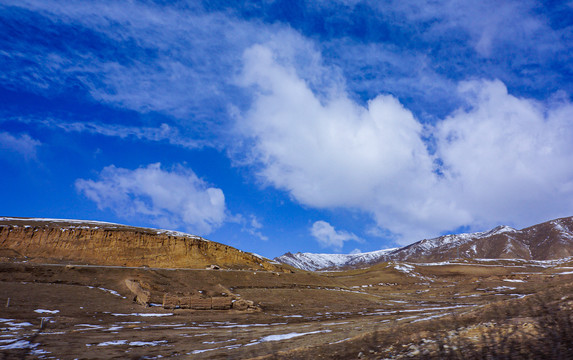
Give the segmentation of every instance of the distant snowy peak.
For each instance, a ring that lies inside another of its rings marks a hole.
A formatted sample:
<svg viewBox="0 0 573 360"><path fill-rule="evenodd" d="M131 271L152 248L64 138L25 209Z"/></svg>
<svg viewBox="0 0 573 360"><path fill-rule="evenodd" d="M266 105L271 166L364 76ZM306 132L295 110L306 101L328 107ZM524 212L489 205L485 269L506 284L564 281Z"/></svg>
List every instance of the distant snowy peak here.
<svg viewBox="0 0 573 360"><path fill-rule="evenodd" d="M405 250L409 248L421 248L425 250L428 250L436 248L449 248L458 246L464 243L470 242L477 239L482 239L502 234L520 233L520 231L508 226L499 226L491 230L483 232L452 234L442 236L430 239L425 239L400 249L401 250Z"/></svg>
<svg viewBox="0 0 573 360"><path fill-rule="evenodd" d="M450 260L460 258L502 259L550 260L573 256L573 216L550 221L519 230L506 226L499 226L488 231L472 233L452 234L429 239L425 239L401 248L383 250L359 254L336 254L288 253L275 259L280 262L305 270L309 271L364 267L387 261L433 262Z"/></svg>
<svg viewBox="0 0 573 360"><path fill-rule="evenodd" d="M350 266L363 264L366 265L377 261L393 251L397 250L397 248L390 248L392 249L387 249L364 253L354 254L326 254L304 253L287 253L274 259L277 261L300 269L309 271L313 271L329 269L335 269Z"/></svg>
<svg viewBox="0 0 573 360"><path fill-rule="evenodd" d="M517 233L520 231L511 227L503 225L501 225L491 230L486 232L477 233L473 234L479 238L480 238L506 233Z"/></svg>

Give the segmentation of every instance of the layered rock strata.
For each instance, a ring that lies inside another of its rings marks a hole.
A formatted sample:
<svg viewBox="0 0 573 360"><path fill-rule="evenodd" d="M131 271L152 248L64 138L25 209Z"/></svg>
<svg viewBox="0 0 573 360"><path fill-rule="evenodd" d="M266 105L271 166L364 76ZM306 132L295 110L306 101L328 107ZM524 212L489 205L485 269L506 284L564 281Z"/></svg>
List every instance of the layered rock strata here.
<svg viewBox="0 0 573 360"><path fill-rule="evenodd" d="M16 218L0 218L0 249L8 250L36 262L78 263L96 265L162 268L182 268L203 269L214 264L223 269L247 269L273 271L289 271L282 265L256 255L242 251L220 243L209 241L200 237L177 232L144 228L139 228L107 223L61 220Z"/></svg>

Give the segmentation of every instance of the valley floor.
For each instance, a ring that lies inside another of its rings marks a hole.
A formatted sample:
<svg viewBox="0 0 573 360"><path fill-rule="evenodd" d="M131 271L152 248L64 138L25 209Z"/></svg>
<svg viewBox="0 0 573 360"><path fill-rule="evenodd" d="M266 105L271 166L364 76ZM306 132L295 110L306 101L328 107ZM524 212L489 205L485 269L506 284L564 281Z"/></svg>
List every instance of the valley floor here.
<svg viewBox="0 0 573 360"><path fill-rule="evenodd" d="M556 301L565 307L572 298L573 265L567 262L530 262L506 260L468 260L433 264L387 263L361 270L316 273L296 272L292 274L248 271L200 270L105 267L62 264L42 264L7 260L0 264L0 358L87 359L153 359L162 358L225 359L268 358L412 358L437 351L435 334L467 334L466 339L485 333L483 329L501 324L532 324L531 315L516 310L532 309L536 300L544 296L551 305ZM163 309L161 305L163 293L170 292L209 291L219 285L259 305L260 311ZM151 306L147 307L137 304L125 283L126 279L135 279L151 292Z"/></svg>

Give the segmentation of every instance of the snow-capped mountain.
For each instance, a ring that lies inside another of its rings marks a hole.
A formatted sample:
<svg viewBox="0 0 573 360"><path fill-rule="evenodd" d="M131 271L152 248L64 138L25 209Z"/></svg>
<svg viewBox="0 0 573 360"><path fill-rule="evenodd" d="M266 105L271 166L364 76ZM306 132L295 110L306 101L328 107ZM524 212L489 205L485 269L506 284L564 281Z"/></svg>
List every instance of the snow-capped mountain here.
<svg viewBox="0 0 573 360"><path fill-rule="evenodd" d="M388 249L356 254L330 254L298 253L293 254L289 252L279 257L275 258L276 261L301 269L309 271L314 271L326 269L333 269L345 267L358 267L374 263L391 252L396 250L398 248L391 248L393 249Z"/></svg>
<svg viewBox="0 0 573 360"><path fill-rule="evenodd" d="M425 262L444 261L459 258L514 259L537 260L545 260L556 259L573 256L573 216L550 221L519 230L506 226L499 226L491 230L483 232L446 235L431 239L425 239L401 248L381 250L362 254L336 254L288 253L276 258L275 260L301 269L313 271L330 269L367 267L381 262L393 260L415 262Z"/></svg>

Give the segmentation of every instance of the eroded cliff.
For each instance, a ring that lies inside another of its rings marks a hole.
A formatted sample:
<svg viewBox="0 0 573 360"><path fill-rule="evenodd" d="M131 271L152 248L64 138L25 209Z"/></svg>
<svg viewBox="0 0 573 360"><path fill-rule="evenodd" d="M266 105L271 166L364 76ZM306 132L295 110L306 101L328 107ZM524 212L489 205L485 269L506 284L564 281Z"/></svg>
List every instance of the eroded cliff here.
<svg viewBox="0 0 573 360"><path fill-rule="evenodd" d="M17 218L0 218L0 248L14 251L34 262L80 263L98 265L167 268L204 268L210 265L216 265L224 269L248 269L272 271L289 271L283 266L253 254L244 252L226 245L183 233L161 230L131 227L115 224L85 221Z"/></svg>

